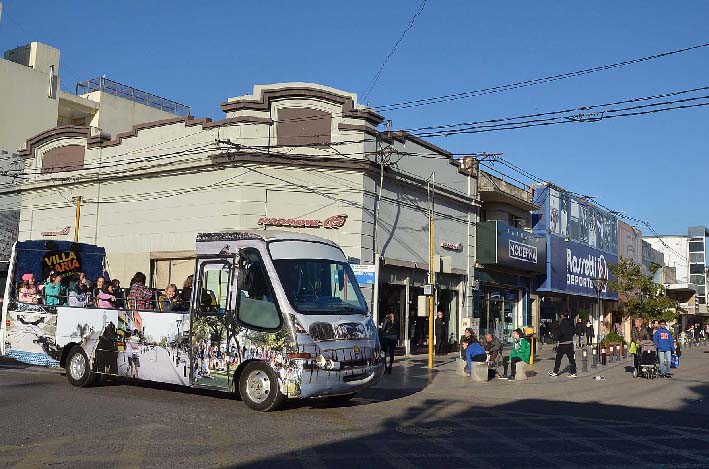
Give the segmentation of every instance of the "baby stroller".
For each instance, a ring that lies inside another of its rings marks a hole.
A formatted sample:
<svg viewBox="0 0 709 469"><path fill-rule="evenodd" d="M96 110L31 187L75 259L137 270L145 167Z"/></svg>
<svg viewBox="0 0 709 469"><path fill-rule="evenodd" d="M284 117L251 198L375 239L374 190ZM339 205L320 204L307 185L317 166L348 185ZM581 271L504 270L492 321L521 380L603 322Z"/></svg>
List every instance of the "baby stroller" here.
<svg viewBox="0 0 709 469"><path fill-rule="evenodd" d="M633 370L633 377L637 379L638 375L648 379L654 379L659 376L659 368L657 346L652 341L644 340L639 342L638 351L640 355L639 362L639 366Z"/></svg>

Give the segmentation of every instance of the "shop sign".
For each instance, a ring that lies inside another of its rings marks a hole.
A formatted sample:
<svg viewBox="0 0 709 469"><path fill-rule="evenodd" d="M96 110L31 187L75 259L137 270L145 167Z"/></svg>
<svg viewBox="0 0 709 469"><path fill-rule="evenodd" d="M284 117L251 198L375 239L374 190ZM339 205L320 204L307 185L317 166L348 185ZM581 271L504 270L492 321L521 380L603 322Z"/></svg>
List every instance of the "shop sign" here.
<svg viewBox="0 0 709 469"><path fill-rule="evenodd" d="M265 226L287 227L298 228L315 228L336 229L343 227L348 216L344 214L339 214L326 218L325 220L315 219L282 218L276 218L262 217L257 221L258 225Z"/></svg>
<svg viewBox="0 0 709 469"><path fill-rule="evenodd" d="M550 237L551 262L546 282L540 290L548 289L559 292L593 297L597 295L593 279L603 279L607 285L607 281L614 280L608 267L618 262L616 255L601 251L586 245L572 241L567 241L560 237L552 235ZM604 299L617 299L619 294L608 290L606 285L599 295Z"/></svg>
<svg viewBox="0 0 709 469"><path fill-rule="evenodd" d="M376 270L375 265L363 264L351 264L351 267L359 285L373 285L376 279L375 274Z"/></svg>
<svg viewBox="0 0 709 469"><path fill-rule="evenodd" d="M478 239L478 263L483 264L503 266L531 272L545 272L546 266L546 238L508 225L498 221L479 222L477 229Z"/></svg>
<svg viewBox="0 0 709 469"><path fill-rule="evenodd" d="M63 230L56 231L52 231L40 232L41 236L48 237L59 236L63 236L69 234L71 227L67 226L62 229Z"/></svg>
<svg viewBox="0 0 709 469"><path fill-rule="evenodd" d="M461 243L456 243L442 242L440 246L444 249L459 252L463 250L463 244Z"/></svg>

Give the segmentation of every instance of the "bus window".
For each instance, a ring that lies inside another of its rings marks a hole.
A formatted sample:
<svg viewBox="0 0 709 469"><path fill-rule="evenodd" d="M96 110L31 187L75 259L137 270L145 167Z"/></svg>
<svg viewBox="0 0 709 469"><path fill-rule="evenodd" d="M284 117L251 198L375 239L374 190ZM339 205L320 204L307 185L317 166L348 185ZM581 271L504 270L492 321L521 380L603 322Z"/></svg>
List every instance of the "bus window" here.
<svg viewBox="0 0 709 469"><path fill-rule="evenodd" d="M240 250L240 266L237 275L241 277L238 281L240 286L238 312L237 316L239 321L248 327L259 330L276 330L280 328L281 321L274 293L261 257L257 249L248 248Z"/></svg>
<svg viewBox="0 0 709 469"><path fill-rule="evenodd" d="M197 308L201 313L221 315L225 313L227 305L229 291L230 271L230 265L222 261L216 262L206 262L202 264L200 291Z"/></svg>

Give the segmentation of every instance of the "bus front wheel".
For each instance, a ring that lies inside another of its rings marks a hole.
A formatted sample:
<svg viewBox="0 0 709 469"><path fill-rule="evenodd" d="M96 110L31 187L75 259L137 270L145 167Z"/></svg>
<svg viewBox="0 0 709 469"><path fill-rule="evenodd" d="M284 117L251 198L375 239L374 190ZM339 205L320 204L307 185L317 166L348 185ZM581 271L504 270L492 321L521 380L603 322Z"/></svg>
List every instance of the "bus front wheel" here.
<svg viewBox="0 0 709 469"><path fill-rule="evenodd" d="M278 379L272 368L263 362L252 362L245 368L241 374L239 382L239 392L242 399L247 406L255 410L267 412L274 410L280 406L284 399L284 395L280 391Z"/></svg>
<svg viewBox="0 0 709 469"><path fill-rule="evenodd" d="M74 346L68 354L66 361L66 374L69 381L73 386L84 387L89 386L93 381L93 373L91 372L88 358L84 350L79 346Z"/></svg>

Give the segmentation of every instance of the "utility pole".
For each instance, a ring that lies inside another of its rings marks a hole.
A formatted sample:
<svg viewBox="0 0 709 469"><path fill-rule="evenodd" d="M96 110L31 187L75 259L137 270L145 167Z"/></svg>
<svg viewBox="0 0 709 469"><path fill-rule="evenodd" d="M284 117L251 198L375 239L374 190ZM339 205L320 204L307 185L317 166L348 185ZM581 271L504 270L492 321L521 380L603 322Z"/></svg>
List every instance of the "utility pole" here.
<svg viewBox="0 0 709 469"><path fill-rule="evenodd" d="M81 205L82 197L78 195L75 199L76 203L75 225L74 236L74 242L78 242L79 236L79 227L81 212Z"/></svg>
<svg viewBox="0 0 709 469"><path fill-rule="evenodd" d="M431 287L430 295L428 301L429 309L428 320L429 318L428 331L428 368L432 370L434 363L434 319L435 315L434 310L434 302L435 288L434 283L435 279L434 254L434 211L435 171L431 176L431 180L429 184L429 277L429 284Z"/></svg>

